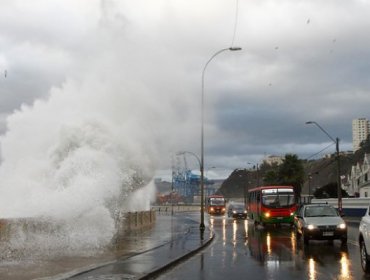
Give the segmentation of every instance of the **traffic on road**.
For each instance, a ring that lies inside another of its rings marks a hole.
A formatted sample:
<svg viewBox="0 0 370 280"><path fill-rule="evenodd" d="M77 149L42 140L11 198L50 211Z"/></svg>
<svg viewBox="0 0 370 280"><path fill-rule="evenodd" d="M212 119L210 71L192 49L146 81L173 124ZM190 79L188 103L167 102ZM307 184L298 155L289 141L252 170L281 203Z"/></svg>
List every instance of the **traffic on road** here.
<svg viewBox="0 0 370 280"><path fill-rule="evenodd" d="M305 243L303 238L298 238L295 226L290 224L266 225L259 224L249 219L235 219L226 215L216 216L211 215L207 216L210 228L214 231L216 236L212 244L194 256L162 274L158 279L243 279L247 277L251 279L370 279L369 275L364 272L361 266L360 248L358 243L359 223L346 223L347 241L343 243L341 239L337 240L320 240L312 239L309 243ZM194 217L195 220L197 214L193 213Z"/></svg>

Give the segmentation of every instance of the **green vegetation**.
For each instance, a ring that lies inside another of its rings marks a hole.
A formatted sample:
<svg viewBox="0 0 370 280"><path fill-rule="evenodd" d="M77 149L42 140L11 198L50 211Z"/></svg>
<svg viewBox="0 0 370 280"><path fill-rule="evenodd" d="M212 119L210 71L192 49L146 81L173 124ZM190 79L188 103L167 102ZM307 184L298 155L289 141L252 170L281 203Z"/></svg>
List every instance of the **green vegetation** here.
<svg viewBox="0 0 370 280"><path fill-rule="evenodd" d="M302 160L298 159L298 156L294 154L286 154L282 164L278 166L278 170L269 170L263 180L265 185L290 185L294 187L297 196L300 196L302 187L304 180L305 174L303 165Z"/></svg>

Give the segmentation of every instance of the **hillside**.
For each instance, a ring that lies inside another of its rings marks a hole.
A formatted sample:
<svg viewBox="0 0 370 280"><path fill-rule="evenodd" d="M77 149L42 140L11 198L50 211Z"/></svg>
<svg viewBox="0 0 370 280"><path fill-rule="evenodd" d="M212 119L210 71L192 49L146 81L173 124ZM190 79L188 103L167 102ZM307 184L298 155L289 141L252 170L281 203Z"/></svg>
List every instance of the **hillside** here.
<svg viewBox="0 0 370 280"><path fill-rule="evenodd" d="M234 170L221 186L219 192L228 197L242 197L247 190L263 183L263 178L265 173L270 170L273 170L277 166L271 166L263 165L257 175L257 171L253 170L239 169ZM306 176L305 177L306 179L302 189L302 194L308 194L309 184L308 178L311 173L311 179L310 184L311 188L311 192L313 192L315 188L324 186L332 182L337 182L337 163L334 156L330 158L321 158L323 159L304 161L303 163ZM364 151L353 154L340 156L341 175L346 175L350 173L352 165L363 159Z"/></svg>

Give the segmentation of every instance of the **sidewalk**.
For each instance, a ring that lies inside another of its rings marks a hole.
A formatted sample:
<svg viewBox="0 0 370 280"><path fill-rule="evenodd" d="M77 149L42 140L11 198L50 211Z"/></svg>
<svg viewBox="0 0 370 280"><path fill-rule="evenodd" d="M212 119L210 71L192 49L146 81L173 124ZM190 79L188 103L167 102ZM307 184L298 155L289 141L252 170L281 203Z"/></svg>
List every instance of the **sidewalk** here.
<svg viewBox="0 0 370 280"><path fill-rule="evenodd" d="M152 230L143 233L138 238L146 244L146 249L129 255L125 255L112 262L99 265L84 270L82 269L70 272L66 274L48 278L41 278L54 280L61 279L117 279L113 277L119 277L119 279L148 279L158 274L164 270L194 254L210 243L213 238L213 234L210 230L206 228L202 240L199 228L199 223L191 219L184 214L176 213L173 216L169 215L162 215L158 213L156 224Z"/></svg>

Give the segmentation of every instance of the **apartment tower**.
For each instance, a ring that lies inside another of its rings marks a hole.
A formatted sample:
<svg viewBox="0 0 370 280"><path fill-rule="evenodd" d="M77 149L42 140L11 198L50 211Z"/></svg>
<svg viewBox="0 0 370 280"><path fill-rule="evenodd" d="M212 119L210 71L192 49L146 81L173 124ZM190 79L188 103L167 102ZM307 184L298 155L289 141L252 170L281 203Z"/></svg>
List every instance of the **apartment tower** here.
<svg viewBox="0 0 370 280"><path fill-rule="evenodd" d="M352 119L352 132L353 148L353 152L357 151L360 147L360 143L365 140L366 140L370 132L370 126L369 122L370 121L365 118L360 118L356 119Z"/></svg>

